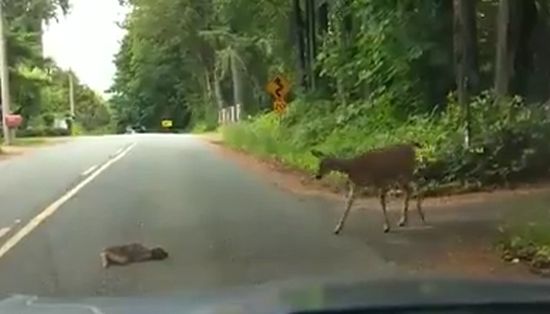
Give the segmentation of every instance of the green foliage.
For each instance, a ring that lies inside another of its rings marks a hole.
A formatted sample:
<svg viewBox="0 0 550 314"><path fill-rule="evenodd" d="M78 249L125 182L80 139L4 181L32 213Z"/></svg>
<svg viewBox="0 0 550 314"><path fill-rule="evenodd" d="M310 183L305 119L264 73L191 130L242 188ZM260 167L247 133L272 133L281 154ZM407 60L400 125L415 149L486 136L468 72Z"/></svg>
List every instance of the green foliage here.
<svg viewBox="0 0 550 314"><path fill-rule="evenodd" d="M195 123L192 129L192 133L203 133L212 131L216 130L217 126L216 124L209 124L203 121L200 122L196 123Z"/></svg>
<svg viewBox="0 0 550 314"><path fill-rule="evenodd" d="M212 117L216 117L220 107L238 100L246 112L254 113L261 109L254 105L265 98L264 86L269 71L285 69L285 64L293 64L292 56L282 39L288 36L288 13L289 3L276 3L264 0L255 2L241 0L227 1L208 0L204 1L178 0L130 0L133 9L124 26L127 32L115 61L117 68L116 78L111 90L114 96L111 102L115 118L122 130L126 125L141 124L155 128L163 118L173 119L177 128L186 128L188 124L204 122L210 126ZM236 68L238 73L230 71ZM251 18L241 18L246 15Z"/></svg>
<svg viewBox="0 0 550 314"><path fill-rule="evenodd" d="M73 123L70 131L70 135L75 136L79 136L84 135L86 134L86 130L81 123L77 122L76 122L74 123Z"/></svg>
<svg viewBox="0 0 550 314"><path fill-rule="evenodd" d="M55 116L51 113L46 113L42 115L43 124L47 127L52 127L54 123L55 119Z"/></svg>
<svg viewBox="0 0 550 314"><path fill-rule="evenodd" d="M500 229L501 235L499 240L498 247L503 257L507 261L512 261L515 259L526 263L535 270L546 269L550 269L550 211L546 204L531 204L520 212L511 213L507 216L506 223Z"/></svg>
<svg viewBox="0 0 550 314"><path fill-rule="evenodd" d="M62 128L26 128L28 129L17 130L16 136L19 137L52 137L67 136L71 135L69 131L69 130Z"/></svg>
<svg viewBox="0 0 550 314"><path fill-rule="evenodd" d="M56 117L65 116L69 109L68 98L68 72L62 70L51 60L42 58L42 23L46 23L61 13L66 13L69 8L69 0L10 0L3 3L5 11L8 59L10 74L10 90L12 103L11 110L24 117L21 133L39 136L34 134L56 135L63 132L51 128ZM76 82L75 87L77 98L77 112L87 130L96 129L108 124L110 119L110 114L104 100L91 91L88 87Z"/></svg>
<svg viewBox="0 0 550 314"><path fill-rule="evenodd" d="M462 118L465 114L452 102L445 112L422 116L414 116L404 121L392 117L392 104L382 97L371 103L358 103L345 106L336 106L323 102L310 104L299 101L292 104L286 116L281 120L273 113L262 115L252 120L223 127L224 140L233 147L255 153L261 156L279 159L284 163L310 172L316 169L317 160L310 155L310 150L314 148L338 156L352 156L371 149L392 144L415 141L423 146L419 151L420 167L419 172L429 186L436 189L451 183L461 184L496 185L540 179L547 176L550 167L546 161L550 158L550 149L547 144L550 140L550 123L547 112L539 106L527 106L518 98L498 103L486 92L471 103L472 126L474 133L469 150L462 145Z"/></svg>

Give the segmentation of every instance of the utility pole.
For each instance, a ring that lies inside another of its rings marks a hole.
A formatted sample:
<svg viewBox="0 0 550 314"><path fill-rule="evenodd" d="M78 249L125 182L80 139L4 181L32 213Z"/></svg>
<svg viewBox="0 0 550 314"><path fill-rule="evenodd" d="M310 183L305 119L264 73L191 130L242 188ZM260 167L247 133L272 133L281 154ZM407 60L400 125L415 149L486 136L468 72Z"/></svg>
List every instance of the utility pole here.
<svg viewBox="0 0 550 314"><path fill-rule="evenodd" d="M1 82L0 85L1 91L2 113L2 123L3 127L4 143L9 146L12 142L12 134L6 123L6 118L8 114L11 114L10 103L9 75L9 71L7 58L6 45L6 40L4 27L5 25L4 14L3 1L0 1L0 78Z"/></svg>
<svg viewBox="0 0 550 314"><path fill-rule="evenodd" d="M75 120L75 111L74 90L74 80L73 75L72 68L69 68L68 79L69 77L69 95L70 113L70 117L68 120L68 125L70 134L73 135L74 124Z"/></svg>
<svg viewBox="0 0 550 314"><path fill-rule="evenodd" d="M69 71L69 94L70 100L69 98L70 105L70 109L71 119L75 119L75 109L74 90L74 86L72 70L71 68Z"/></svg>

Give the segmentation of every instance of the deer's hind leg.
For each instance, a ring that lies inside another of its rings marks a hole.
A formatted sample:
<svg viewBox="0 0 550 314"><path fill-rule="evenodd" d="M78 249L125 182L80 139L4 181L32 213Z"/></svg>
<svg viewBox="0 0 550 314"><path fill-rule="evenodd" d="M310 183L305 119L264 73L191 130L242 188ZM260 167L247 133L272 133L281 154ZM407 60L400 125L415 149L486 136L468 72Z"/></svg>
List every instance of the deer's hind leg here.
<svg viewBox="0 0 550 314"><path fill-rule="evenodd" d="M123 265L128 264L129 260L129 258L128 257L121 254L119 254L112 252L106 251L102 253L104 253L104 258L102 255L102 259L105 259L110 266L110 264Z"/></svg>
<svg viewBox="0 0 550 314"><path fill-rule="evenodd" d="M387 189L385 186L384 188L380 188L379 192L380 194L380 201L383 213L384 219L384 224L383 228L385 234L386 233L390 231L390 225L389 220L387 215L386 204L386 199Z"/></svg>
<svg viewBox="0 0 550 314"><path fill-rule="evenodd" d="M417 191L417 202L416 207L419 215L423 224L426 224L425 215L423 211L421 201L422 203L422 195L420 191Z"/></svg>
<svg viewBox="0 0 550 314"><path fill-rule="evenodd" d="M351 182L348 182L348 192L346 200L346 206L343 214L334 230L334 234L339 234L343 228L345 222L350 211L355 198L355 184Z"/></svg>
<svg viewBox="0 0 550 314"><path fill-rule="evenodd" d="M101 263L103 268L107 268L111 265L109 265L109 260L106 252L101 252L100 255Z"/></svg>

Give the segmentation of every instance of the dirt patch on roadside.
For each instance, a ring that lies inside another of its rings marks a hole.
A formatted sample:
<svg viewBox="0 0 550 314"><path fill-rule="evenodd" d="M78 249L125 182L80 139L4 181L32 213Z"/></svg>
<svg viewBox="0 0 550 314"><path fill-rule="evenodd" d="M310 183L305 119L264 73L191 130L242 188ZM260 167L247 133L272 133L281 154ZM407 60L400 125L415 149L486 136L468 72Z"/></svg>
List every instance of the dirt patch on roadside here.
<svg viewBox="0 0 550 314"><path fill-rule="evenodd" d="M31 147L26 147L6 146L2 146L1 149L0 157L0 161L3 160L8 159L8 158L21 155L33 150L33 148Z"/></svg>
<svg viewBox="0 0 550 314"><path fill-rule="evenodd" d="M528 268L521 264L503 263L492 249L485 246L465 245L460 247L455 247L442 254L427 256L412 267L421 271L430 270L431 272L448 275L457 275L480 279L496 279L500 278L515 279L522 279L531 278L536 279L541 278L530 272Z"/></svg>

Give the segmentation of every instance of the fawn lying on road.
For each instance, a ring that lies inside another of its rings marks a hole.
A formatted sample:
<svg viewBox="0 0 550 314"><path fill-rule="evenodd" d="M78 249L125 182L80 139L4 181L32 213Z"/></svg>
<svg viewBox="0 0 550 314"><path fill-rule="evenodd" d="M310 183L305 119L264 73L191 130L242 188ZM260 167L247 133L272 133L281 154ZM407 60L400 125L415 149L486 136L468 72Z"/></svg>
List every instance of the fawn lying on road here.
<svg viewBox="0 0 550 314"><path fill-rule="evenodd" d="M386 195L388 191L396 183L405 195L404 205L399 226L405 226L408 221L408 209L409 201L413 188L413 177L416 165L416 155L415 148L419 145L413 144L398 144L370 151L356 157L348 159L328 157L317 151L312 151L312 154L320 159L318 172L315 179L320 179L331 171L335 171L343 173L348 176L348 184L349 188L346 203L346 208L342 216L333 233L337 234L341 231L355 198L356 189L372 186L378 190L384 218L384 232L388 232L390 228L386 210ZM417 209L423 223L425 223L425 218L421 206L421 197L416 187L417 201Z"/></svg>
<svg viewBox="0 0 550 314"><path fill-rule="evenodd" d="M103 267L106 268L112 265L128 265L126 264L155 260L163 260L168 257L168 253L162 248L158 247L150 249L138 243L133 243L131 244L108 247L101 252L100 255Z"/></svg>

